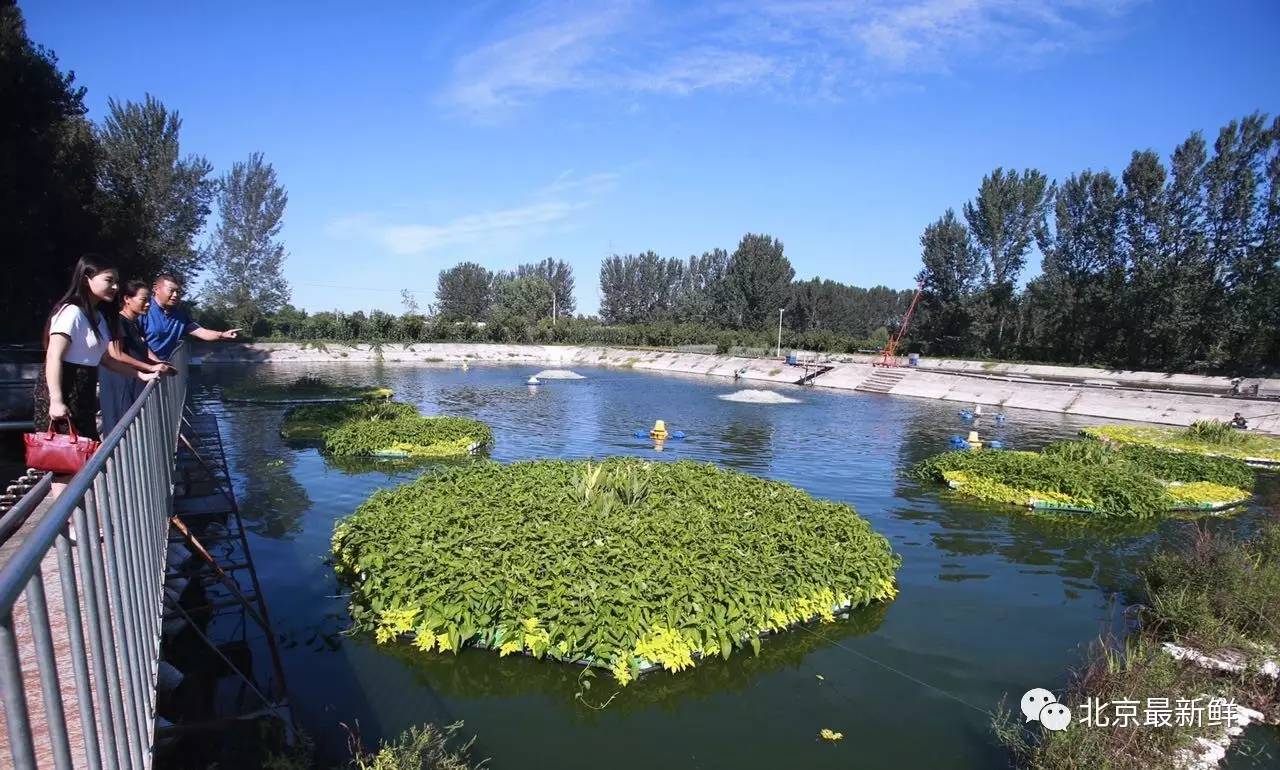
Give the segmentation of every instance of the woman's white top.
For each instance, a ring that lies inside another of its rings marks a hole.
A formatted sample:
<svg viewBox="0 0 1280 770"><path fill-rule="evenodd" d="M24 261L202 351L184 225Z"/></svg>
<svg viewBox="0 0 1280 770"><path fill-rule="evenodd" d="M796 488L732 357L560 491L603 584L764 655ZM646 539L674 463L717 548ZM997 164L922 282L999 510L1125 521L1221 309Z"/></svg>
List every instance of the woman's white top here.
<svg viewBox="0 0 1280 770"><path fill-rule="evenodd" d="M108 347L110 336L106 318L99 312L97 329L98 335L94 336L92 323L86 314L76 305L68 304L59 309L52 319L50 326L50 334L61 334L67 336L70 342L62 357L63 362L87 366L98 366Z"/></svg>

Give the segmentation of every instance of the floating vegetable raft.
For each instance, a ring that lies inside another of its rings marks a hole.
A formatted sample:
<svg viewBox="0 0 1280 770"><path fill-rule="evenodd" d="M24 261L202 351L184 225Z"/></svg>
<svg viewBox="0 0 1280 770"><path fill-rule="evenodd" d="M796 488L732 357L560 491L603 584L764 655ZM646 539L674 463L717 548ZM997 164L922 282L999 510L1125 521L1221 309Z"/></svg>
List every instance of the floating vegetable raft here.
<svg viewBox="0 0 1280 770"><path fill-rule="evenodd" d="M294 441L323 441L324 433L343 423L354 420L365 421L382 420L419 415L416 408L409 404L384 400L349 403L301 405L286 412L281 429L282 438Z"/></svg>
<svg viewBox="0 0 1280 770"><path fill-rule="evenodd" d="M1082 432L1085 436L1106 442L1157 447L1167 451L1238 459L1256 467L1280 468L1280 438L1237 430L1222 422L1204 421L1185 429L1147 427L1124 425L1102 425L1085 428Z"/></svg>
<svg viewBox="0 0 1280 770"><path fill-rule="evenodd" d="M944 483L961 494L981 500L1018 505L1043 513L1076 516L1084 513L1096 518L1150 518L1174 512L1224 510L1248 499L1255 482L1253 471L1241 460L1169 452L1144 445L1113 446L1091 441L1069 441L1051 445L1041 453L1028 452L962 451L942 453L917 464L910 473L919 479Z"/></svg>
<svg viewBox="0 0 1280 770"><path fill-rule="evenodd" d="M847 504L818 500L790 485L693 462L651 463L630 459L611 459L601 462L534 461L503 465L488 462L436 473L396 489L379 491L334 530L333 547L338 574L352 585L351 613L357 628L373 632L381 644L405 637L421 650L455 651L470 645L609 669L622 685L653 666L681 672L708 654L729 658L736 649L760 650L760 637L809 621L829 622L850 609L894 598L898 559L887 541Z"/></svg>
<svg viewBox="0 0 1280 770"><path fill-rule="evenodd" d="M388 459L433 459L462 456L473 453L493 442L492 431L483 423L469 418L421 415L412 405L391 401L306 405L295 407L285 414L280 434L290 441L319 442L326 452L334 457L353 458L362 457Z"/></svg>
<svg viewBox="0 0 1280 770"><path fill-rule="evenodd" d="M425 459L449 457L470 454L491 443L493 438L490 428L482 422L468 418L441 416L424 416L416 414L384 419L350 419L323 433L323 450L337 457L374 457L396 459Z"/></svg>
<svg viewBox="0 0 1280 770"><path fill-rule="evenodd" d="M306 375L290 383L282 385L262 385L248 383L225 387L221 390L223 400L232 403L292 405L290 404L324 404L351 403L389 399L394 395L392 389L369 386L356 386L335 384L321 378Z"/></svg>

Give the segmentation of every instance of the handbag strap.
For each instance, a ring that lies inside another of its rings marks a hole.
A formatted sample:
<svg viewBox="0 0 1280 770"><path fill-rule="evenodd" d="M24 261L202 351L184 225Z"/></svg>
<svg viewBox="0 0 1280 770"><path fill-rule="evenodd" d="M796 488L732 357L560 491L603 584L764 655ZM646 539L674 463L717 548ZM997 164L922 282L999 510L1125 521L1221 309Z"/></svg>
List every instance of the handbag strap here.
<svg viewBox="0 0 1280 770"><path fill-rule="evenodd" d="M74 424L69 415L64 418L50 418L48 428L48 438L52 438L54 434L54 425L55 421L66 419L69 433L73 443L77 443L79 439L75 429Z"/></svg>

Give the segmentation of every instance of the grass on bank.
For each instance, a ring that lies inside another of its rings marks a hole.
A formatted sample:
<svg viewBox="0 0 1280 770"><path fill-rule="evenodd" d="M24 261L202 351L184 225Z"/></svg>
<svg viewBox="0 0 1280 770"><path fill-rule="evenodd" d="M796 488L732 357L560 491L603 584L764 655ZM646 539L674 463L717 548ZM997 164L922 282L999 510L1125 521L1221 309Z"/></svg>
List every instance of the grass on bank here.
<svg viewBox="0 0 1280 770"><path fill-rule="evenodd" d="M1164 726L1086 726L1079 723L1089 698L1101 703L1136 700L1142 715L1150 698L1166 698L1174 709L1178 699L1202 698L1201 707L1213 696L1260 711L1273 720L1280 716L1280 682L1259 674L1256 666L1280 644L1280 525L1270 524L1249 541L1200 529L1188 544L1160 551L1140 571L1145 583L1138 596L1139 626L1122 645L1106 640L1096 643L1084 668L1072 677L1064 701L1072 710L1073 724L1062 733L1044 730L1034 723L1025 726L1022 714L1002 710L993 723L997 737L1009 751L1016 767L1028 770L1081 770L1088 768L1131 770L1171 767L1181 750L1194 750L1196 737L1217 737L1224 728L1178 724L1176 719ZM1230 649L1244 651L1250 666L1242 673L1213 672L1175 659L1160 646L1169 640L1212 655Z"/></svg>
<svg viewBox="0 0 1280 770"><path fill-rule="evenodd" d="M729 658L735 649L760 649L760 635L814 620L831 621L844 610L894 598L898 559L887 541L848 505L815 499L791 485L692 462L654 463L618 458L600 462L533 461L510 464L482 463L432 474L393 490L379 491L334 530L333 547L338 574L353 586L350 610L356 627L374 633L381 644L407 635L420 650L456 651L468 643L508 654L523 653L608 668L622 685L653 665L680 672L708 654Z"/></svg>
<svg viewBox="0 0 1280 770"><path fill-rule="evenodd" d="M1174 452L1235 458L1243 460L1255 459L1270 462L1280 462L1280 438L1232 428L1225 423L1214 421L1200 421L1187 428L1163 428L1123 425L1102 425L1085 428L1082 433L1091 438L1128 445L1141 445L1159 448Z"/></svg>
<svg viewBox="0 0 1280 770"><path fill-rule="evenodd" d="M910 472L917 479L947 484L961 494L981 500L1027 507L1079 509L1061 514L1073 518L1153 518L1178 509L1247 500L1254 485L1254 473L1245 463L1233 459L1174 453L1146 446L1114 446L1087 440L1054 443L1041 452L964 450L942 453L918 463Z"/></svg>
<svg viewBox="0 0 1280 770"><path fill-rule="evenodd" d="M324 399L372 400L389 399L394 395L392 390L380 387L337 384L318 376L308 374L286 384L262 384L251 380L222 387L222 399L265 403L301 401Z"/></svg>

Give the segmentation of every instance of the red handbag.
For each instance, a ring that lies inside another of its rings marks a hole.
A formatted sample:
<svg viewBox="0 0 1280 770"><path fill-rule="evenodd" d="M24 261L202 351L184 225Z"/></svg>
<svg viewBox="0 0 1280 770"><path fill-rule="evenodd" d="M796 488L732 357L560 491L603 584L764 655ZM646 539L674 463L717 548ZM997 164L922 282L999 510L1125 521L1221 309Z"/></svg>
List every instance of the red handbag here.
<svg viewBox="0 0 1280 770"><path fill-rule="evenodd" d="M71 475L77 473L100 447L100 441L80 437L76 434L74 426L68 417L69 435L53 432L54 420L50 419L48 433L32 433L24 434L26 466L30 468L61 474Z"/></svg>

